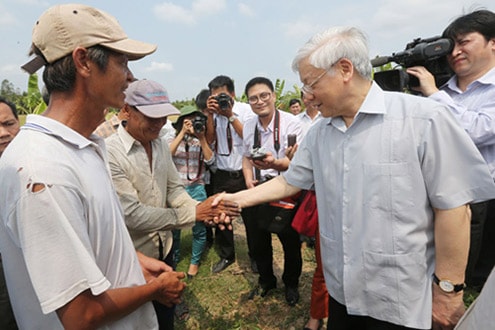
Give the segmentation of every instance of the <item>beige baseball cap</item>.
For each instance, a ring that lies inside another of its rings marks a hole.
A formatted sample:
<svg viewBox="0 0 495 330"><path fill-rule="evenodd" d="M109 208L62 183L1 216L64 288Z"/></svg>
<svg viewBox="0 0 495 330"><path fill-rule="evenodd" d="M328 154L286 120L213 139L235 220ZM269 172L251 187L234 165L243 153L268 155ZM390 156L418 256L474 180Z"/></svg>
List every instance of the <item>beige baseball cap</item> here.
<svg viewBox="0 0 495 330"><path fill-rule="evenodd" d="M112 16L101 10L89 6L78 4L62 4L50 8L43 13L34 26L32 34L32 42L42 53L43 57L38 55L20 68L32 74L48 63L52 63L69 54L78 47L88 47L100 45L122 54L126 54L131 60L139 59L154 52L158 46L147 43L129 39L116 19Z"/></svg>

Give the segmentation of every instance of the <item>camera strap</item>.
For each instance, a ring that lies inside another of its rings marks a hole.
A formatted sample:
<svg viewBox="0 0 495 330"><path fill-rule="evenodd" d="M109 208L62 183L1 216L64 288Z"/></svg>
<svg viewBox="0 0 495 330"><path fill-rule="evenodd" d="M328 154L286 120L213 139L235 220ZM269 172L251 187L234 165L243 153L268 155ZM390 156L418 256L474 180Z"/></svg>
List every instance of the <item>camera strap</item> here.
<svg viewBox="0 0 495 330"><path fill-rule="evenodd" d="M217 155L224 156L228 156L231 154L232 150L232 140L231 123L229 122L227 123L226 132L227 141L228 151L230 151L226 154L219 154L218 151L218 144L219 146L218 140L215 144L215 151ZM214 125L216 129L217 123L217 118L215 118L215 119Z"/></svg>
<svg viewBox="0 0 495 330"><path fill-rule="evenodd" d="M278 110L275 110L275 118L273 126L273 145L276 152L275 158L278 158L278 153L280 149L280 115ZM255 128L253 149L256 148L260 148L261 146L261 137L260 133L258 129L258 123L256 123ZM256 167L255 168L255 179L259 181L261 179L261 175L260 171L261 170Z"/></svg>

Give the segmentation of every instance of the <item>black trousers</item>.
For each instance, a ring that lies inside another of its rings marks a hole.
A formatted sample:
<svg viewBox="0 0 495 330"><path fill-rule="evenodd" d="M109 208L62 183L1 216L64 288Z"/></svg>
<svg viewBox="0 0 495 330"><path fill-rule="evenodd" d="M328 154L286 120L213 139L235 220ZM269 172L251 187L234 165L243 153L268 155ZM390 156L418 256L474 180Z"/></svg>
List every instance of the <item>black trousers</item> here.
<svg viewBox="0 0 495 330"><path fill-rule="evenodd" d="M466 270L466 282L468 285L481 290L495 264L495 199L470 205L472 213L471 224L470 247L467 267Z"/></svg>
<svg viewBox="0 0 495 330"><path fill-rule="evenodd" d="M357 329L362 330L401 330L414 329L379 320L366 316L362 316L350 315L348 314L345 306L339 303L330 296L329 299L329 315L327 325L327 329L338 330L353 330Z"/></svg>
<svg viewBox="0 0 495 330"><path fill-rule="evenodd" d="M213 176L213 192L217 193L221 192L234 193L238 191L246 189L244 177L241 170L230 172L218 169ZM235 256L234 237L233 230L221 230L217 228L215 230L215 241L217 245L220 258L231 260L235 260Z"/></svg>
<svg viewBox="0 0 495 330"><path fill-rule="evenodd" d="M162 304L157 301L152 301L157 317L159 326L159 330L174 330L174 319L175 305L171 307L168 307ZM163 260L163 261L169 265L173 265L173 249L168 254Z"/></svg>
<svg viewBox="0 0 495 330"><path fill-rule="evenodd" d="M246 229L246 235L252 258L256 261L259 273L259 283L262 288L270 288L276 286L277 279L274 274L273 267L272 233L258 226L258 221L269 221L265 214L259 211L259 206L244 209L242 214ZM283 247L284 253L284 269L282 279L286 287L298 287L300 277L302 269L301 244L298 233L290 226L289 226L277 235Z"/></svg>

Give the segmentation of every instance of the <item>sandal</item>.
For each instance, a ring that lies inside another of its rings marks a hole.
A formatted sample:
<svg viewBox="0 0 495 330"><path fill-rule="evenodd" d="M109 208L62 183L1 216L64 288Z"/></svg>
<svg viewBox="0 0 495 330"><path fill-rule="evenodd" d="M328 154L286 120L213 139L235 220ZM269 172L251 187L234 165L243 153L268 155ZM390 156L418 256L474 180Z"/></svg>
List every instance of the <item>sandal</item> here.
<svg viewBox="0 0 495 330"><path fill-rule="evenodd" d="M175 312L174 310L175 316L179 321L183 321L184 322L188 320L190 315L189 314L189 309L187 305L183 299L180 303L175 306Z"/></svg>

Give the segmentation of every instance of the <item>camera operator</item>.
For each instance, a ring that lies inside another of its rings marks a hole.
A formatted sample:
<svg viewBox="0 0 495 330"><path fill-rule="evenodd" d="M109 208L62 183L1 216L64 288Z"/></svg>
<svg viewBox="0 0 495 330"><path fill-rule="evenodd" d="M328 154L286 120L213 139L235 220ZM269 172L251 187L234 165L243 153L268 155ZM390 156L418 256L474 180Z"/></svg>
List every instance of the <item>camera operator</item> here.
<svg viewBox="0 0 495 330"><path fill-rule="evenodd" d="M213 177L213 192L236 192L246 188L244 177L242 171L242 149L243 123L255 115L248 104L235 101L235 90L233 80L229 77L221 75L212 79L208 85L211 94L207 102L208 111L207 132L216 132L213 138L215 141L215 153L217 164L217 169ZM235 252L233 231L227 230L219 230L218 227L215 231L215 240L218 247L218 252L220 259L218 263L213 266L212 273L219 273L235 262ZM253 271L257 272L255 261L251 259L251 266ZM210 134L208 141L211 145L212 141Z"/></svg>
<svg viewBox="0 0 495 330"><path fill-rule="evenodd" d="M444 85L439 90L435 84L433 75L423 67L418 66L407 69L408 73L418 78L421 85L416 89L425 96L447 105L458 121L470 136L488 164L491 174L495 179L495 13L485 10L478 10L458 18L444 30L443 37L451 38L455 44L451 53L447 55L447 60L455 75ZM471 229L471 239L468 265L466 271L466 283L477 290L481 289L495 263L495 199L485 202L471 205L472 212Z"/></svg>

